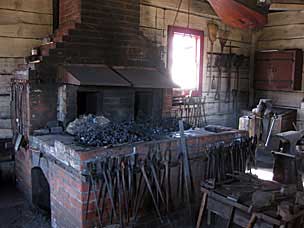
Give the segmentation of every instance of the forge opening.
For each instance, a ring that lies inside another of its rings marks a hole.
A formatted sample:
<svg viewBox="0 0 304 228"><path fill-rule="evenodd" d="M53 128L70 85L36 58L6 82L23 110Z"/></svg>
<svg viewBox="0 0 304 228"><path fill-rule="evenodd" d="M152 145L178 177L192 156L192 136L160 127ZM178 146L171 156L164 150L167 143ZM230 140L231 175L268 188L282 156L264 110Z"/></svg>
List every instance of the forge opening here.
<svg viewBox="0 0 304 228"><path fill-rule="evenodd" d="M144 120L150 118L153 114L153 107L152 109L153 103L153 93L148 91L139 91L135 92L135 121L139 121Z"/></svg>
<svg viewBox="0 0 304 228"><path fill-rule="evenodd" d="M51 215L50 194L50 187L48 181L43 172L41 168L37 167L33 167L31 171L32 181L32 201L33 205L40 209L48 215L50 216Z"/></svg>
<svg viewBox="0 0 304 228"><path fill-rule="evenodd" d="M78 114L77 112L78 117L82 115L92 114L95 115L97 114L97 106L98 108L97 101L97 93L95 92L78 92L77 95L77 100Z"/></svg>

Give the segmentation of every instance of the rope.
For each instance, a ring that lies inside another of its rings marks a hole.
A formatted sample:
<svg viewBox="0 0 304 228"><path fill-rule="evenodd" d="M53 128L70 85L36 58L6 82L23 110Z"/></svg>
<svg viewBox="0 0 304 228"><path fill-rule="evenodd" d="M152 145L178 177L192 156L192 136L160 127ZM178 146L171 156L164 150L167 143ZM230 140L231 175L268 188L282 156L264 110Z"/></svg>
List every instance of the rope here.
<svg viewBox="0 0 304 228"><path fill-rule="evenodd" d="M182 2L184 0L180 0L178 5L176 14L173 22L173 26L175 26L177 18L181 8Z"/></svg>

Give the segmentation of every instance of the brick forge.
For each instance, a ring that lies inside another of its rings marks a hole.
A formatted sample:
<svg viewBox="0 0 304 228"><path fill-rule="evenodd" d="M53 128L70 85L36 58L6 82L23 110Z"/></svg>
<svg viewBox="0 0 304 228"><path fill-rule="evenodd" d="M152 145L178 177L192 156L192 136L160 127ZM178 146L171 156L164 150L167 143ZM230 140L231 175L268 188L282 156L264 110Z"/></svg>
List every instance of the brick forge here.
<svg viewBox="0 0 304 228"><path fill-rule="evenodd" d="M179 152L179 139L169 139L153 142L138 143L134 145L123 145L112 148L89 148L77 146L74 142L73 137L66 135L46 135L31 137L30 148L20 150L16 156L16 165L17 183L22 192L31 200L35 202L35 196L37 199L37 189L41 188L35 182L33 175L33 169L39 169L47 179L50 189L50 203L52 227L98 227L97 217L95 203L95 198L93 192L91 192L89 206L87 202L89 187L88 180L81 174L85 169L88 162L109 154L129 154L135 146L138 154L145 156L148 152L152 144L158 144L161 151L165 151L170 144L172 158L175 158ZM195 136L187 137L187 145L189 153L193 182L195 187L196 197L200 198L199 189L200 183L204 177L205 161L199 160L194 158L201 157L204 153L202 145L210 143L223 142L230 143L233 139L248 135L248 133L230 129L229 131L214 134L210 132L199 133ZM178 169L171 171L172 189L177 189L173 180L177 180L179 174ZM41 196L48 194L46 190L40 190ZM86 217L86 211L87 205L90 210ZM107 204L105 208L110 208L110 203ZM141 215L144 215L146 211L143 209ZM43 201L43 196L40 200L38 196L38 201ZM173 193L173 201L175 197ZM104 213L105 217L108 214Z"/></svg>
<svg viewBox="0 0 304 228"><path fill-rule="evenodd" d="M84 65L88 66L97 65L105 65L111 67L120 66L118 67L151 68L156 69L165 75L167 74L162 58L163 50L155 45L154 43L144 36L140 29L140 7L139 0L111 0L104 2L93 0L60 0L59 13L59 27L52 36L52 42L37 47L40 61L20 67L20 71L27 71L26 76L21 73L21 76L15 73L15 78L29 80L29 99L30 113L28 117L30 131L45 127L46 123L57 119L57 106L58 88L62 83L59 73L59 67L70 65ZM167 114L172 106L172 89L164 92L162 113Z"/></svg>

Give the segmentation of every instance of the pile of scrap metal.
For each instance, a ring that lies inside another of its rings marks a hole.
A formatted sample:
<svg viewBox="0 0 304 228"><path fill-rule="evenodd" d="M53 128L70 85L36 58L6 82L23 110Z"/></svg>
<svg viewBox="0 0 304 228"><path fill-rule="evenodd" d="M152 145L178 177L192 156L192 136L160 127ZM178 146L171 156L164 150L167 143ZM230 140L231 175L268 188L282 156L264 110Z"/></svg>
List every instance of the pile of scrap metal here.
<svg viewBox="0 0 304 228"><path fill-rule="evenodd" d="M167 136L172 132L178 131L178 119L174 118L166 118L159 121L149 121L139 122L129 121L115 122L111 122L104 117L100 116L88 115L80 118L69 124L66 131L70 134L75 136L76 140L80 143L84 145L93 146L110 146L122 144L127 143L131 143L143 141L150 141L159 139L163 138ZM189 125L185 125L187 129L189 129Z"/></svg>
<svg viewBox="0 0 304 228"><path fill-rule="evenodd" d="M176 154L171 150L171 144L168 144L167 150L161 151L159 143L151 144L148 155L134 149L130 154L119 154L105 157L92 161L87 164L86 172L83 173L90 185L89 191L95 195L95 210L99 219L99 226L118 223L122 227L136 223L140 215L146 214L148 209L145 205L148 201L152 203L156 213L161 221L166 221L170 224L169 214L173 209L177 209L181 207L188 209L190 217L194 218L193 210L192 206L196 198L193 183L192 169L190 161L194 159L197 161L198 157L189 157L182 125L180 121L181 136L180 140L180 152ZM208 160L208 165L205 178L209 180L222 180L225 172L233 173L233 169L243 171L246 169L246 161L249 160L252 147L251 141L247 138L244 138L236 140L229 145L221 144L217 146L207 145L198 145L203 165ZM86 202L90 202L90 193ZM104 204L110 201L110 207Z"/></svg>

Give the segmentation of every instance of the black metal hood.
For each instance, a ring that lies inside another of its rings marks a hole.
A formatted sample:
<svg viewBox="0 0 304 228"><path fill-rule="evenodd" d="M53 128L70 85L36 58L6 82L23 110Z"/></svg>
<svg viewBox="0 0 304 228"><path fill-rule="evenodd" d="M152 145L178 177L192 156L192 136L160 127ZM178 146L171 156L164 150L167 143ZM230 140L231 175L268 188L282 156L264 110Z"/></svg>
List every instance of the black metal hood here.
<svg viewBox="0 0 304 228"><path fill-rule="evenodd" d="M136 67L125 67L119 66L115 67L111 67L104 65L69 65L61 66L59 71L59 75L61 83L82 86L100 86L123 87L146 88L158 88L162 89L177 88L179 87L172 80L168 74L160 72L156 69L152 68Z"/></svg>

